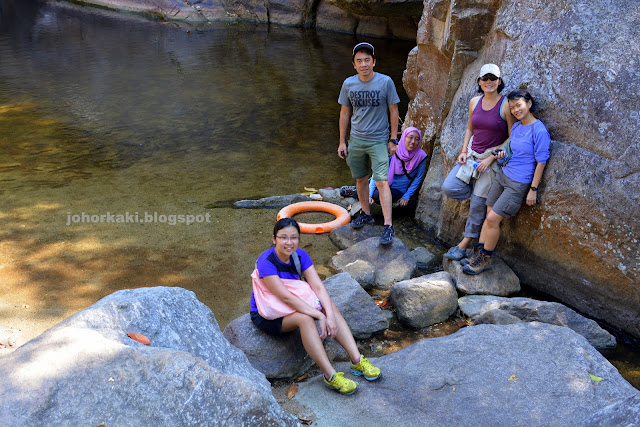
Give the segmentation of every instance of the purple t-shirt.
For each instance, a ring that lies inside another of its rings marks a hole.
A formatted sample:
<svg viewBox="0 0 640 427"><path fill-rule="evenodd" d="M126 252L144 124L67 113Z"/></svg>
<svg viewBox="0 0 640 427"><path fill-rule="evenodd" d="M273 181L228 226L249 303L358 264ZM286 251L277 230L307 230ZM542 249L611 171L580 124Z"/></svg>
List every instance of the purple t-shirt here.
<svg viewBox="0 0 640 427"><path fill-rule="evenodd" d="M275 247L271 247L262 253L257 260L256 264L260 278L276 275L282 279L290 279L297 280L299 276L292 258L288 264L282 263L275 253ZM301 270L303 273L313 264L310 257L307 252L299 248L296 251L300 260ZM251 307L250 309L253 313L258 311L255 301L254 295L252 290L251 297Z"/></svg>
<svg viewBox="0 0 640 427"><path fill-rule="evenodd" d="M503 95L493 108L487 111L483 110L482 105L482 100L484 96L482 96L476 105L472 113L473 138L472 149L480 154L490 148L495 147L503 143L508 137L508 125L506 120L502 117L501 112L502 106L505 99Z"/></svg>
<svg viewBox="0 0 640 427"><path fill-rule="evenodd" d="M513 154L507 165L503 167L503 172L510 178L518 182L527 184L532 182L537 164L538 163L545 164L550 156L550 136L545 126L539 119L533 123L526 126L517 121L513 126L511 132L511 140L510 144Z"/></svg>

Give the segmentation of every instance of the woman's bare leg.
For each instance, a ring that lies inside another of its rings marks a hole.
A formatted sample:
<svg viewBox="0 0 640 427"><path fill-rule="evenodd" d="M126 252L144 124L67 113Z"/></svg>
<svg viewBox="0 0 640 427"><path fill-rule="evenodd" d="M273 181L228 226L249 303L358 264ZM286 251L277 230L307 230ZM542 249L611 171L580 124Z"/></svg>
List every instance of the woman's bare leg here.
<svg viewBox="0 0 640 427"><path fill-rule="evenodd" d="M297 312L283 318L282 327L282 332L289 332L299 328L303 345L307 353L316 364L323 372L326 378L330 378L332 374L336 372L329 360L318 332L314 318L304 314Z"/></svg>

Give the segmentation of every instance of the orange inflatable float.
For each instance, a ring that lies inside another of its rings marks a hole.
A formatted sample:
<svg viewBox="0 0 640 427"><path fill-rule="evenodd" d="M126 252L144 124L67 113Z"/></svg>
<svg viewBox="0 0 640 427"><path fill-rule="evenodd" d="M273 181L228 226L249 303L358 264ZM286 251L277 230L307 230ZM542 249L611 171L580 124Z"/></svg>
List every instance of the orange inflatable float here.
<svg viewBox="0 0 640 427"><path fill-rule="evenodd" d="M350 216L347 210L337 205L331 203L320 201L308 201L306 202L300 202L289 205L281 209L277 216L277 220L284 218L290 218L300 213L307 212L323 212L331 214L337 218L330 222L316 224L302 223L298 222L301 233L308 234L322 234L330 231L337 227L350 223Z"/></svg>

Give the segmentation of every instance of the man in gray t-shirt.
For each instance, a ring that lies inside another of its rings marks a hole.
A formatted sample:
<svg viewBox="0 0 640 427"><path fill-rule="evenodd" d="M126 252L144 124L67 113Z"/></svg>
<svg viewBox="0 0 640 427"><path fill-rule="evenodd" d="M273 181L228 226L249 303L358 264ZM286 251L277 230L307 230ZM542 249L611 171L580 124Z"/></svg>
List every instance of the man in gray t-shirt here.
<svg viewBox="0 0 640 427"><path fill-rule="evenodd" d="M346 158L352 174L356 181L356 187L362 209L359 216L351 223L353 228L360 228L369 223L375 223L370 211L368 183L370 169L379 192L385 227L380 240L381 244L391 244L394 233L392 222L392 198L388 181L389 153L394 154L396 147L399 116L398 109L399 98L393 82L390 77L373 71L375 64L374 47L368 43L359 43L354 47L352 61L357 74L346 79L343 84L338 101L341 106L339 123L340 135L338 154L340 158ZM346 140L348 125L351 124L348 151Z"/></svg>

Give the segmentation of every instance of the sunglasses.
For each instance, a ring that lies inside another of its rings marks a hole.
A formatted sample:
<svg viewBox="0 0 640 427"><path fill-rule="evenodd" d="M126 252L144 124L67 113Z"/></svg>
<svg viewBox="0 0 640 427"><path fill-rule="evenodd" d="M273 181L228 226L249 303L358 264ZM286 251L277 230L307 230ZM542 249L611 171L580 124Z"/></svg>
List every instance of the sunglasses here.
<svg viewBox="0 0 640 427"><path fill-rule="evenodd" d="M480 78L481 81L486 81L491 80L489 81L494 81L498 80L498 77L491 75L487 75Z"/></svg>

